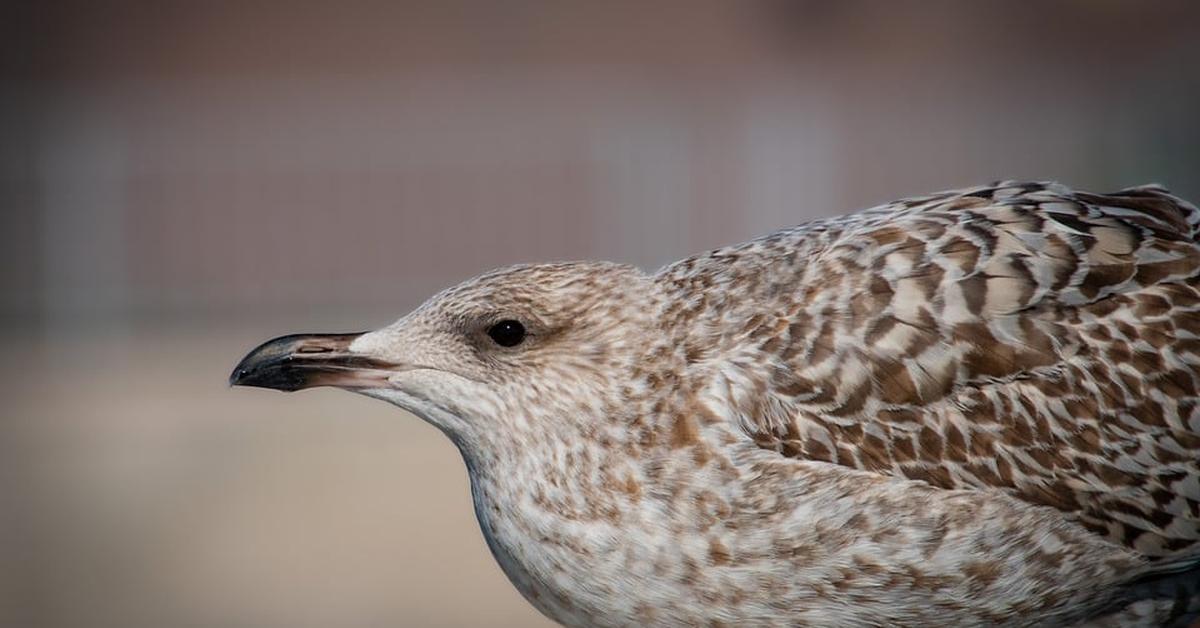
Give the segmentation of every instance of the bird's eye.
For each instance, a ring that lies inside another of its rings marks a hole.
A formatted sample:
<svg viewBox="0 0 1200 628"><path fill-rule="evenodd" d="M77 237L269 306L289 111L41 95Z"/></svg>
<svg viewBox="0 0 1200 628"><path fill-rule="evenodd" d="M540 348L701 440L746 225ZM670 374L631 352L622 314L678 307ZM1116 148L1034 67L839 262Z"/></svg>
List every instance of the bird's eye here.
<svg viewBox="0 0 1200 628"><path fill-rule="evenodd" d="M515 320L503 320L489 327L487 332L490 338L499 345L505 347L512 347L521 343L524 339L526 335L526 331L523 325L519 322Z"/></svg>

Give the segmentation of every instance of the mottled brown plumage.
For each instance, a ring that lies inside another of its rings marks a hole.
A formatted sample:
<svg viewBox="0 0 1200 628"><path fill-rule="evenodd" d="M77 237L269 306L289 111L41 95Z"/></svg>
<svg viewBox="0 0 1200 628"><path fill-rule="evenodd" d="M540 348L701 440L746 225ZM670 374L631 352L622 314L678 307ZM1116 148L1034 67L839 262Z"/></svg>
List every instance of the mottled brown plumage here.
<svg viewBox="0 0 1200 628"><path fill-rule="evenodd" d="M1155 558L1195 550L1200 538L1200 249L1196 239L1198 211L1158 188L1142 187L1108 195L1075 193L1059 185L1003 184L897 202L846 218L809 225L682 262L664 271L664 279L680 297L723 284L739 284L745 291L709 294L699 307L682 308L668 323L682 344L704 345L708 362L745 365L733 377L719 371L705 385L710 395L735 411L739 424L762 446L787 455L921 480L942 488L999 488L1027 502L1054 507L1113 541Z"/></svg>
<svg viewBox="0 0 1200 628"><path fill-rule="evenodd" d="M1156 187L1142 187L1104 196L1072 191L1058 184L1007 183L899 201L840 218L818 221L683 260L650 276L628 266L588 262L521 266L495 271L449 289L385 329L357 336L288 336L258 348L234 371L234 382L283 389L335 384L390 401L441 428L458 446L469 468L476 512L490 548L516 587L545 614L567 625L1157 626L1196 618L1200 602L1200 211ZM516 342L491 332L502 321L525 331Z"/></svg>

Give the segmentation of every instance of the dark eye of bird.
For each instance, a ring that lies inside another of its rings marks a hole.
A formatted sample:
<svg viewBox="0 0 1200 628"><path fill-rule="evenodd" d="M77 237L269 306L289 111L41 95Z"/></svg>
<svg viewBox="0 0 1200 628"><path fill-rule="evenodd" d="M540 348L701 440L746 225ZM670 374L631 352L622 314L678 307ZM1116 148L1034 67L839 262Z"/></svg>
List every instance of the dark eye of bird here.
<svg viewBox="0 0 1200 628"><path fill-rule="evenodd" d="M524 340L526 333L524 326L519 322L515 320L503 320L489 327L487 332L494 342L503 347L513 347L520 343Z"/></svg>

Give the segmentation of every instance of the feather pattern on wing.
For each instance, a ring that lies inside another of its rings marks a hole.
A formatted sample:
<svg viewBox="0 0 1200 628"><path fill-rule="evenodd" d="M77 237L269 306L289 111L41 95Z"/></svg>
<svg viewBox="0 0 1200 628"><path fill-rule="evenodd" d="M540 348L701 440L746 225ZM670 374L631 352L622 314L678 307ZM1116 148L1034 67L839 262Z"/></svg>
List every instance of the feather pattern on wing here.
<svg viewBox="0 0 1200 628"><path fill-rule="evenodd" d="M920 480L941 488L997 488L1028 502L1052 507L1109 539L1153 558L1200 551L1200 211L1158 187L1146 186L1101 196L1074 191L1057 184L1008 183L899 201L842 218L819 221L679 262L663 270L658 277L677 298L668 319L688 337L677 339L698 376L692 384L699 401L741 427L759 446L783 454Z"/></svg>

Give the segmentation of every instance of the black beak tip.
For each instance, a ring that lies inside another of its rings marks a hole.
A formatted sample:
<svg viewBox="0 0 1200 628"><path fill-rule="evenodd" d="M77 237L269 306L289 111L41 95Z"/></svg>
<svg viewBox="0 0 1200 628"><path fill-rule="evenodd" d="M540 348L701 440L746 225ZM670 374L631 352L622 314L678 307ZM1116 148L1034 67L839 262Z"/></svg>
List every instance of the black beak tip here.
<svg viewBox="0 0 1200 628"><path fill-rule="evenodd" d="M297 374L290 368L291 358L289 353L295 342L294 337L289 336L270 340L253 349L239 361L229 376L228 381L229 386L240 386L264 388L290 391L298 388L300 382L295 381Z"/></svg>
<svg viewBox="0 0 1200 628"><path fill-rule="evenodd" d="M249 375L250 371L239 364L233 371L228 378L228 385L231 387L241 385L243 380Z"/></svg>
<svg viewBox="0 0 1200 628"><path fill-rule="evenodd" d="M229 387L238 386L268 388L278 388L270 384L264 376L268 374L270 370L262 368L262 364L257 368L253 365L247 365L248 358L252 356L247 356L247 359L242 360L233 370L228 379L228 383Z"/></svg>
<svg viewBox="0 0 1200 628"><path fill-rule="evenodd" d="M230 386L237 386L261 388L289 392L293 392L307 387L308 374L301 370L291 368L287 360L266 362L255 361L249 364L245 364L252 356L248 356L247 360L243 360L232 372L228 381Z"/></svg>

